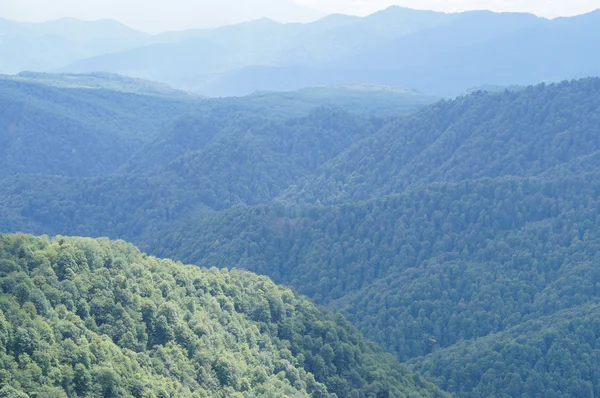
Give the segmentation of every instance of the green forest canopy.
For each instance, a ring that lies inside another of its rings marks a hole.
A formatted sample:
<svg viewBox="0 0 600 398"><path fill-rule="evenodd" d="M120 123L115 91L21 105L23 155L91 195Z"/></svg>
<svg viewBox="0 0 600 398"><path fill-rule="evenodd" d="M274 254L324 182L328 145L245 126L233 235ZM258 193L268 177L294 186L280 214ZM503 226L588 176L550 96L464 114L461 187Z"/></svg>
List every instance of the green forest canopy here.
<svg viewBox="0 0 600 398"><path fill-rule="evenodd" d="M600 224L599 124L600 110L600 79L593 78L497 93L478 92L430 106L407 118L381 119L324 107L302 117L268 117L236 112L233 118L229 110L216 107L210 117L202 113L180 119L173 127L147 144L115 174L90 179L18 175L3 180L0 189L1 230L127 238L153 254L203 266L246 269L272 278L349 319L360 331L444 389L458 396L600 396L600 370L595 364L600 349L598 324Z"/></svg>
<svg viewBox="0 0 600 398"><path fill-rule="evenodd" d="M146 256L133 246L120 241L58 237L53 239L20 235L0 235L0 397L97 397L285 397L378 397L382 396L441 397L443 393L408 370L363 337L340 316L328 314L288 289L277 286L267 279L244 271L203 269Z"/></svg>

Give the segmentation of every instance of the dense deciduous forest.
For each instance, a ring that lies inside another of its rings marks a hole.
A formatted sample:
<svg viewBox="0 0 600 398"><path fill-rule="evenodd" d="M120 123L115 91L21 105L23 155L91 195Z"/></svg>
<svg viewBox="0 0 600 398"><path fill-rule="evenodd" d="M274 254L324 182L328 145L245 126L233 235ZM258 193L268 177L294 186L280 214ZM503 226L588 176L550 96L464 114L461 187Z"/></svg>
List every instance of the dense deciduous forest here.
<svg viewBox="0 0 600 398"><path fill-rule="evenodd" d="M143 144L114 173L87 178L18 174L0 180L0 226L3 231L99 236L129 239L150 253L205 267L245 269L272 278L346 318L366 336L444 390L457 396L593 397L600 394L599 342L600 250L600 175L597 170L599 153L600 79L586 79L497 92L480 91L432 105L412 115L376 116L337 107L320 107L302 116L284 111L279 103L270 114L268 102L208 101ZM330 393L334 382L354 389L346 374L335 381L316 378ZM251 109L256 106L267 106L260 115Z"/></svg>
<svg viewBox="0 0 600 398"><path fill-rule="evenodd" d="M363 337L340 316L328 314L288 289L277 286L267 279L247 272L197 268L146 256L127 243L79 238L40 238L24 235L0 235L0 369L1 397L14 397L118 396L129 397L267 397L295 396L338 397L412 396L417 397L445 396L442 392L412 373Z"/></svg>
<svg viewBox="0 0 600 398"><path fill-rule="evenodd" d="M596 311L600 291L600 276L597 254L600 246L600 236L597 230L599 203L595 200L600 192L597 174L558 183L513 178L438 185L406 195L392 196L366 203L327 208L275 205L249 209L241 207L198 220L187 228L154 242L155 247L165 246L165 252L201 265L234 263L238 266L269 275L277 282L294 286L314 300L342 313L368 336L405 360L415 360L456 344L476 344L483 336L492 341L495 334L535 319L540 319L567 309ZM535 370L547 377L558 366L564 366L560 356L545 357L528 358L535 364L542 358L550 364ZM466 378L443 384L453 393L472 393L462 385L475 382ZM560 396L573 396L574 391L559 383L551 386L552 391ZM597 386L598 369L592 368L582 379ZM522 367L520 375L524 383L535 369ZM523 345L533 343L540 335L520 336ZM563 375L578 371L580 364L574 360ZM579 355L579 345L562 347L574 356ZM512 341L502 340L494 343L497 350L503 350ZM544 396L550 387L543 382L535 392ZM592 343L590 355L598 355L600 347ZM455 350L445 354L461 356L465 351ZM565 383L572 377L552 375ZM589 329L594 340L599 337L597 330ZM482 390L480 396L488 396L492 390ZM498 382L496 394L506 386ZM509 357L503 359L511 363L516 359Z"/></svg>
<svg viewBox="0 0 600 398"><path fill-rule="evenodd" d="M375 112L383 121L393 116L405 115L434 102L437 98L406 90L391 90L375 87L334 87L288 93L266 93L240 98L227 98L210 100L173 90L169 91L154 83L136 79L118 78L111 74L77 75L65 75L22 74L17 76L0 76L0 177L22 174L40 174L76 177L90 177L115 173L127 162L134 163L143 175L155 170L145 169L150 164L164 165L182 155L181 151L168 151L173 148L160 148L165 157L154 159L152 149L164 145L182 145L188 152L199 147L185 147L192 140L211 140L211 134L224 136L228 129L240 132L263 128L262 134L276 135L281 128L272 132L264 128L267 121L302 118L316 107L325 106L355 114L367 119ZM187 140L178 144L178 139Z"/></svg>
<svg viewBox="0 0 600 398"><path fill-rule="evenodd" d="M522 90L499 93L478 92L450 101L443 101L412 116L389 124L376 133L357 144L313 175L304 178L283 195L286 199L301 202L331 204L368 199L392 193L399 193L419 184L512 176L532 176L550 172L549 178L554 170L594 155L600 148L600 79L584 79L547 86L543 84Z"/></svg>
<svg viewBox="0 0 600 398"><path fill-rule="evenodd" d="M40 227L29 231L53 234L104 235L134 240L143 234L153 235L160 229L169 229L182 221L212 209L224 209L240 203L253 204L268 203L297 179L313 171L383 125L386 119L355 115L343 109L327 107L318 107L305 116L285 119L250 114L243 107L233 107L228 103L211 104L212 109L204 109L197 114L182 117L165 132L147 144L142 146L113 174L86 178L69 178L53 175L22 174L3 179L5 197L0 206L15 211L5 219L5 230L22 230L20 225L31 225L32 219Z"/></svg>

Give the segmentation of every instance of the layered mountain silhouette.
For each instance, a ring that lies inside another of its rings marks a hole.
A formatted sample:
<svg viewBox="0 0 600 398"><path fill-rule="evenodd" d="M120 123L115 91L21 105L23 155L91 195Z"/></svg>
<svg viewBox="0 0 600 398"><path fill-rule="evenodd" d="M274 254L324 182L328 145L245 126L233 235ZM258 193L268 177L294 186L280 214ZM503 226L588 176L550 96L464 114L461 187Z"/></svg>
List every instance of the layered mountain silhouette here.
<svg viewBox="0 0 600 398"><path fill-rule="evenodd" d="M149 36L144 33L132 29L118 22L112 20L84 21L68 18L42 23L21 23L0 18L0 73L11 74L18 73L26 70L41 72L51 71L80 59L108 53L130 49L150 43Z"/></svg>
<svg viewBox="0 0 600 398"><path fill-rule="evenodd" d="M102 71L155 80L210 96L246 95L255 91L273 90L284 91L319 85L344 84L374 84L413 88L433 95L454 96L473 86L529 84L590 76L597 72L600 61L596 38L600 32L600 11L574 17L549 20L529 14L497 13L482 11L449 14L392 7L363 18L340 15L331 15L310 23L280 23L270 19L262 19L221 28L173 32L152 36L140 34L108 21L101 21L91 24L70 20L32 26L3 21L4 35L13 39L1 42L0 49L4 54L0 71L13 73L26 69L41 71L55 70L83 73ZM29 56L23 59L18 49L26 49ZM76 26L84 35L71 35Z"/></svg>

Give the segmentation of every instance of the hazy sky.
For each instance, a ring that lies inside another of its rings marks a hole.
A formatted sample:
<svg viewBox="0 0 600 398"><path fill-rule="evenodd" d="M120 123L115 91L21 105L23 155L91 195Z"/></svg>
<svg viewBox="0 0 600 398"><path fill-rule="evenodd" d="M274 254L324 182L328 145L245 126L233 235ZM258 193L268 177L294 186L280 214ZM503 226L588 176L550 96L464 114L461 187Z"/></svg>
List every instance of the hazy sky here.
<svg viewBox="0 0 600 398"><path fill-rule="evenodd" d="M365 15L395 4L420 9L430 9L451 12L476 9L488 9L496 11L519 11L528 12L547 17L574 15L600 8L600 0L50 0L0 0L0 17L24 21L40 21L68 17L74 17L84 19L96 19L109 18L119 20L133 27L152 32L191 28L210 27L238 22L265 16L287 22L292 20L307 21L328 13L342 13L360 15Z"/></svg>

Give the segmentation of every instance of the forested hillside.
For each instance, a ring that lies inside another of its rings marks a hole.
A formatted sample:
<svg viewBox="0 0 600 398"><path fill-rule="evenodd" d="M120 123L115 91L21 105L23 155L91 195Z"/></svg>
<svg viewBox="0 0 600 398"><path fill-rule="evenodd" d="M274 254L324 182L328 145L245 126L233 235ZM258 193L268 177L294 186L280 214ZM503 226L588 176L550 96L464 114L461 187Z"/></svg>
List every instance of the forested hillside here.
<svg viewBox="0 0 600 398"><path fill-rule="evenodd" d="M583 397L594 397L598 395L598 369L600 361L600 351L598 347L598 335L600 331L600 307L595 303L557 312L552 315L525 322L500 333L479 339L473 343L461 342L450 348L440 350L431 355L413 362L415 369L450 391L462 390L457 395L484 397L495 391L502 391L505 396L532 396L555 397L560 396Z"/></svg>
<svg viewBox="0 0 600 398"><path fill-rule="evenodd" d="M165 84L142 79L135 78L104 72L97 72L86 74L50 73L44 73L23 71L15 75L2 75L2 79L9 79L15 81L32 83L33 84L42 84L53 87L91 89L101 89L120 92L144 95L152 95L170 98L189 99L196 96L188 92L175 89Z"/></svg>
<svg viewBox="0 0 600 398"><path fill-rule="evenodd" d="M446 389L460 396L488 396L497 392L511 397L523 393L545 396L580 396L591 391L598 395L600 371L595 365L582 372L580 368L600 354L595 326L584 329L576 325L595 325L600 291L598 218L600 186L597 171L597 121L600 111L598 79L529 88L521 93L477 94L432 106L405 121L393 122L322 167L321 174L306 178L303 189L294 188L272 205L255 208L240 207L194 220L188 226L153 242L159 252L199 264L235 262L238 266L271 276L278 282L291 285L317 302L343 313L368 336L412 363ZM285 199L306 197L331 206L296 205ZM515 346L534 347L549 333L554 333L539 350L526 350L514 357ZM468 372L455 371L469 362ZM487 372L493 362L495 373ZM578 317L579 324L567 320ZM470 361L477 352L477 363Z"/></svg>
<svg viewBox="0 0 600 398"><path fill-rule="evenodd" d="M580 162L600 149L600 78L590 78L551 85L538 85L523 90L498 93L478 92L449 101L442 101L408 118L391 123L321 168L316 174L302 180L283 195L287 199L300 202L332 204L373 198L388 194L401 192L412 187L433 182L452 181L510 176L533 176Z"/></svg>
<svg viewBox="0 0 600 398"><path fill-rule="evenodd" d="M448 392L460 397L566 396L600 396L599 340L600 258L600 190L599 155L600 79L591 78L508 91L478 92L434 104L408 117L377 117L325 106L299 117L291 103L256 110L268 103L264 96L209 101L197 112L183 117L128 158L115 174L92 178L16 175L3 179L0 188L0 226L1 230L127 238L151 253L202 266L244 269L271 277L333 311L341 313L364 334Z"/></svg>
<svg viewBox="0 0 600 398"><path fill-rule="evenodd" d="M195 109L193 97L166 95L144 95L125 91L90 88L69 88L52 86L52 81L40 74L39 78L22 76L0 76L0 177L18 174L49 174L79 177L86 177L114 172L143 145L153 139L180 117ZM106 77L97 80L107 81Z"/></svg>
<svg viewBox="0 0 600 398"><path fill-rule="evenodd" d="M241 271L204 270L146 256L125 242L59 237L53 240L23 235L0 235L0 360L2 364L0 395L6 397L122 396L127 397L252 397L265 396L362 397L389 396L442 397L442 393L369 343L341 317L328 314L286 288L278 287L266 278Z"/></svg>
<svg viewBox="0 0 600 398"><path fill-rule="evenodd" d="M276 116L284 117L303 116L318 106L338 107L355 114L388 118L408 115L426 106L437 102L440 98L414 90L389 86L383 86L358 84L350 85L333 85L310 87L295 91L281 92L257 92L245 97L237 98L222 98L220 102L231 103L243 103L248 111L265 113L271 117Z"/></svg>
<svg viewBox="0 0 600 398"><path fill-rule="evenodd" d="M381 119L402 116L435 102L436 98L412 91L381 87L325 87L290 93L267 93L246 97L208 100L157 83L105 73L95 73L86 75L22 73L14 76L0 76L0 177L22 174L41 174L74 177L90 177L115 173L127 163L135 163L138 171L143 174L154 172L156 167L173 161L184 153L192 152L196 147L187 148L184 134L197 141L196 135L209 136L208 123L214 123L213 134L220 134L222 130L235 131L265 129L266 120L282 120L304 117L315 108L326 106L356 114L368 124L373 110ZM168 145L181 145L185 150L170 153L166 147L160 149L166 157L159 159L144 157L166 140ZM341 140L347 143L354 137Z"/></svg>
<svg viewBox="0 0 600 398"><path fill-rule="evenodd" d="M153 236L160 230L171 230L187 220L207 211L224 209L240 203L251 204L268 203L297 179L312 172L357 141L371 133L381 124L380 120L353 116L344 111L328 108L318 108L305 117L286 120L273 120L219 108L214 113L182 118L169 131L138 151L117 174L91 178L67 178L56 176L19 175L3 180L0 205L14 213L11 217L1 221L4 230L22 230L19 223L32 222L37 226L27 231L53 234L66 233L74 235L119 237L143 243L142 236Z"/></svg>

